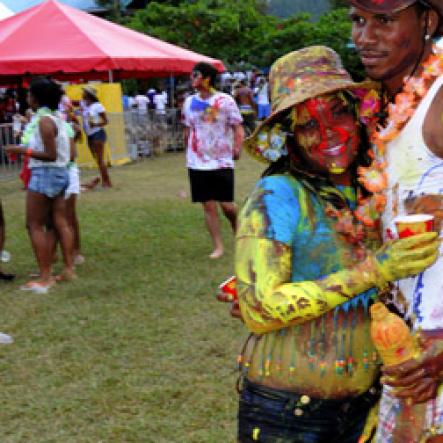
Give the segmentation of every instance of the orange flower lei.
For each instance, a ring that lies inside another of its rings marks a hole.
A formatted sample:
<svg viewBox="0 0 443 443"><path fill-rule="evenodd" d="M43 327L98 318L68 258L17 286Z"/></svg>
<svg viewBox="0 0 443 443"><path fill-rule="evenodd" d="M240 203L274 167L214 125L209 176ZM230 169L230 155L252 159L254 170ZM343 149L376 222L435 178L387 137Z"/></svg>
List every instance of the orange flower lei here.
<svg viewBox="0 0 443 443"><path fill-rule="evenodd" d="M371 165L367 167L359 167L357 171L358 175L358 180L366 189L372 193L371 197L359 201L358 206L354 213L355 217L364 225L370 228L374 227L384 210L386 203L386 198L384 194L388 184L387 175L385 171L386 165L385 159L387 143L395 139L412 116L421 100L428 91L431 79L443 75L443 50L434 47L433 52L427 60L422 64L423 70L419 77L411 77L405 81L402 91L395 96L395 102L388 105L388 112L387 125L383 128L374 118L368 124L368 130L373 148L369 150L368 154L372 159Z"/></svg>

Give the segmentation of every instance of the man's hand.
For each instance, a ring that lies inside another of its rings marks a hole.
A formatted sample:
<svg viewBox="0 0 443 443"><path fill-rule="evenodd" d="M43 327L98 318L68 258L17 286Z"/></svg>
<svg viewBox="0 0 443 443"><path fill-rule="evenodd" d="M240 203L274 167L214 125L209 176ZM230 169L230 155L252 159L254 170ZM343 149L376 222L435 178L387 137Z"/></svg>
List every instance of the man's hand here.
<svg viewBox="0 0 443 443"><path fill-rule="evenodd" d="M244 138L244 130L242 124L238 124L233 127L234 133L234 139L233 158L234 160L238 160L240 158L240 154L242 145Z"/></svg>
<svg viewBox="0 0 443 443"><path fill-rule="evenodd" d="M435 194L429 194L421 196L410 198L405 201L405 207L408 214L428 214L434 216L434 225L436 231L439 232L443 225L443 195Z"/></svg>
<svg viewBox="0 0 443 443"><path fill-rule="evenodd" d="M415 403L422 403L427 401L436 397L438 388L442 380L443 366L443 352L434 356L427 357L422 361L410 360L404 363L387 367L383 367L384 383L397 389L394 396L404 399L410 399Z"/></svg>

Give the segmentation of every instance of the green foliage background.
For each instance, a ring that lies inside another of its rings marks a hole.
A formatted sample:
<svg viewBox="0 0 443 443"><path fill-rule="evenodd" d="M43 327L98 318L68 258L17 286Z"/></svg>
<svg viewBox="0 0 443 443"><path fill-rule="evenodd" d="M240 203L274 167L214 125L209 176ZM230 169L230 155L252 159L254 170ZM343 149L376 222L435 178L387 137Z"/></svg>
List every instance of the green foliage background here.
<svg viewBox="0 0 443 443"><path fill-rule="evenodd" d="M324 14L314 22L309 14L300 14L284 19L267 14L266 2L258 0L194 0L184 1L175 6L167 2L150 2L146 8L138 11L131 17L124 19L124 24L136 30L206 55L223 60L227 66L234 66L240 62L260 67L267 67L279 57L289 52L306 46L318 44L330 46L340 54L347 69L357 78L363 78L363 70L356 54L349 46L351 25L346 8L338 8Z"/></svg>

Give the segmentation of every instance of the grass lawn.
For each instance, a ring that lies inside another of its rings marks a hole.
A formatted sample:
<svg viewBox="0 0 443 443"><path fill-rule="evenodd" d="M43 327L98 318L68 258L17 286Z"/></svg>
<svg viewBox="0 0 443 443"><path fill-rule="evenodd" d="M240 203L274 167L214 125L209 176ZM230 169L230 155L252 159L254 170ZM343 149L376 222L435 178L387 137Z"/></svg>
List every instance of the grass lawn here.
<svg viewBox="0 0 443 443"><path fill-rule="evenodd" d="M24 224L24 194L18 181L0 182L0 192L7 223L7 248L14 258L3 270L18 273L18 279L12 284L0 283L1 304L0 331L12 334L15 341L11 346L0 345L0 443L53 443L145 442L162 443L231 443L235 441L236 395L236 355L247 333L243 325L229 316L227 306L215 300L216 286L233 272L233 241L227 220L223 220L223 232L227 254L215 262L207 258L211 248L200 205L192 205L183 192L189 194L184 154L168 154L142 163L110 169L115 188L108 191L93 191L82 195L79 202L83 249L87 261L78 270L79 279L73 283L60 283L46 295L24 294L17 289L36 267ZM237 164L236 186L237 202L242 203L263 167L245 155Z"/></svg>

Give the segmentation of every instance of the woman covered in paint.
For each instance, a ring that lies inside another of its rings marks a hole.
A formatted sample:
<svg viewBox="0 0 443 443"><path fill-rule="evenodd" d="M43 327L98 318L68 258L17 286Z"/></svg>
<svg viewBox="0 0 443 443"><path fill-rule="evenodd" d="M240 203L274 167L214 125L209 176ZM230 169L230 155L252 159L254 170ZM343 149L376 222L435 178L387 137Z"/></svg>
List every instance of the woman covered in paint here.
<svg viewBox="0 0 443 443"><path fill-rule="evenodd" d="M236 239L236 268L238 296L242 318L252 333L245 344L240 360L241 372L238 442L245 443L256 441L270 443L357 442L370 409L376 403L379 393L377 382L379 368L369 331L368 307L377 294L376 288L384 288L388 282L402 276L413 275L430 265L436 259L438 244L435 234L430 233L391 242L380 248L376 225L371 230L359 222L366 216L365 193L356 180L356 169L365 163L362 133L358 118L374 94L373 84L355 84L343 68L337 54L329 48L317 46L293 52L281 58L271 67L270 80L273 112L245 143L246 149L255 157L270 164L243 207Z"/></svg>

